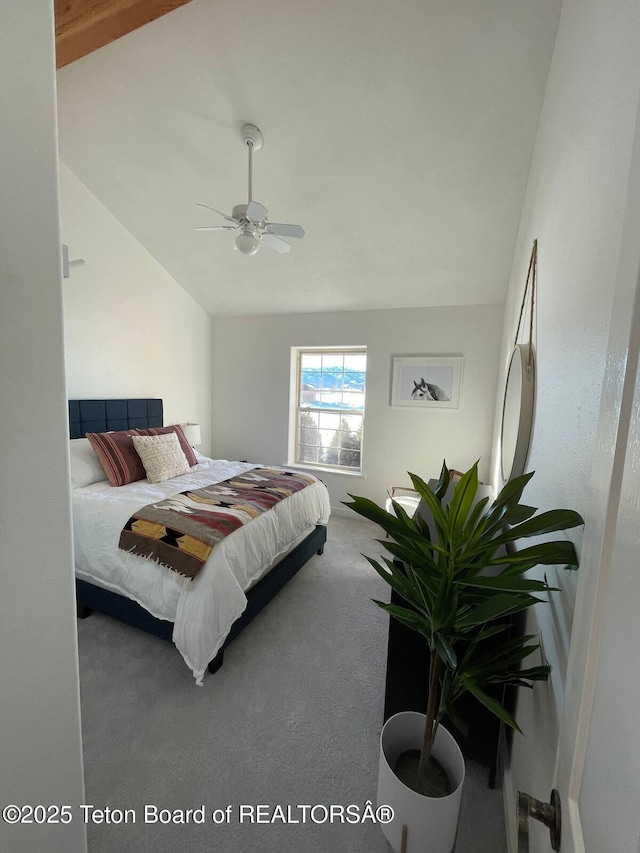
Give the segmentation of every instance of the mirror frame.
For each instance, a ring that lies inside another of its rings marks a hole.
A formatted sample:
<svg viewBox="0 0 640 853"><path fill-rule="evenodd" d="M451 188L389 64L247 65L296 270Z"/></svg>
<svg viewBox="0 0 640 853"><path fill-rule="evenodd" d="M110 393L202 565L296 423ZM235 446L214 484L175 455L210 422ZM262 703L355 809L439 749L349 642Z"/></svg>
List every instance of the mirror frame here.
<svg viewBox="0 0 640 853"><path fill-rule="evenodd" d="M522 475L525 471L533 425L536 377L535 362L530 344L522 343L516 344L512 352L507 373L503 400L500 439L500 468L502 480L506 483L514 477ZM505 461L503 456L504 438L505 412L510 380L515 375L519 376L521 383L517 434L514 451L509 470L505 471ZM531 364L529 368L529 359L531 351Z"/></svg>

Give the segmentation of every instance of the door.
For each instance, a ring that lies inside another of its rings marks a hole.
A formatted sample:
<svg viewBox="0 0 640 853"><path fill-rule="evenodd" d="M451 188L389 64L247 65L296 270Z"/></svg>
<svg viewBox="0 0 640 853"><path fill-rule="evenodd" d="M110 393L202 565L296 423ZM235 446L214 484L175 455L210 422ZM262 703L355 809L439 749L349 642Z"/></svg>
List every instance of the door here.
<svg viewBox="0 0 640 853"><path fill-rule="evenodd" d="M598 452L593 466L592 488L601 491L602 518L585 531L579 574L579 581L555 771L555 787L559 788L562 804L562 853L637 853L639 848L640 758L640 375L638 364L640 345L640 132L636 126L627 205L609 339L608 356L598 429Z"/></svg>

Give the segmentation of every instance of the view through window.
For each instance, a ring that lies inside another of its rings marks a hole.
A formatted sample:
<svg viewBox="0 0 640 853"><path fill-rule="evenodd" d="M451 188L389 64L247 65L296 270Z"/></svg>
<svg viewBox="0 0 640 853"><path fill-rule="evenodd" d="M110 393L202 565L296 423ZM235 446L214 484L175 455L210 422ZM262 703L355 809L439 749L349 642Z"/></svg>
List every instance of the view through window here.
<svg viewBox="0 0 640 853"><path fill-rule="evenodd" d="M347 349L297 349L296 431L295 462L354 471L361 471L366 375L366 348L351 348Z"/></svg>

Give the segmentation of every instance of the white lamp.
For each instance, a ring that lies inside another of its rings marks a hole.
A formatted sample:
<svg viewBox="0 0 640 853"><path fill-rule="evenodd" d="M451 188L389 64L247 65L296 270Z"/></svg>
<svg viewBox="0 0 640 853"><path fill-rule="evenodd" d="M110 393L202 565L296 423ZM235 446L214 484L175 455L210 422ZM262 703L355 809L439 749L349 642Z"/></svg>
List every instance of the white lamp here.
<svg viewBox="0 0 640 853"><path fill-rule="evenodd" d="M200 427L198 423L186 423L181 425L184 434L188 442L194 447L199 445L202 443Z"/></svg>
<svg viewBox="0 0 640 853"><path fill-rule="evenodd" d="M256 253L260 246L260 241L248 230L243 230L243 232L236 238L235 245L238 251L247 255L252 255Z"/></svg>

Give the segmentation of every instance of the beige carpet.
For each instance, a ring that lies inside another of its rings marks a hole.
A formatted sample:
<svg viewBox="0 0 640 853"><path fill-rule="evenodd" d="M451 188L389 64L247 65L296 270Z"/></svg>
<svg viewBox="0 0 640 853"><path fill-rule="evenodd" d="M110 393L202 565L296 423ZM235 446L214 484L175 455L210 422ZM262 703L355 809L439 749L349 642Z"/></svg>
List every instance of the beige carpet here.
<svg viewBox="0 0 640 853"><path fill-rule="evenodd" d="M79 623L83 732L85 756L86 802L101 808L134 809L136 823L88 825L89 853L143 852L164 853L385 853L390 849L377 826L334 823L239 823L239 806L269 806L264 813L270 820L275 806L292 807L291 818L302 820L301 805L364 805L367 800L375 801L379 733L382 724L387 618L369 599L387 595L387 589L359 553L377 554L377 528L363 520L332 518L325 555L313 559L226 651L224 666L199 689L174 646L97 614ZM484 769L469 765L456 853L502 853L505 849L500 793L487 789ZM165 809L191 809L205 805L206 824L144 824L144 805ZM230 807L230 820L219 811L220 825L213 824L210 811Z"/></svg>

